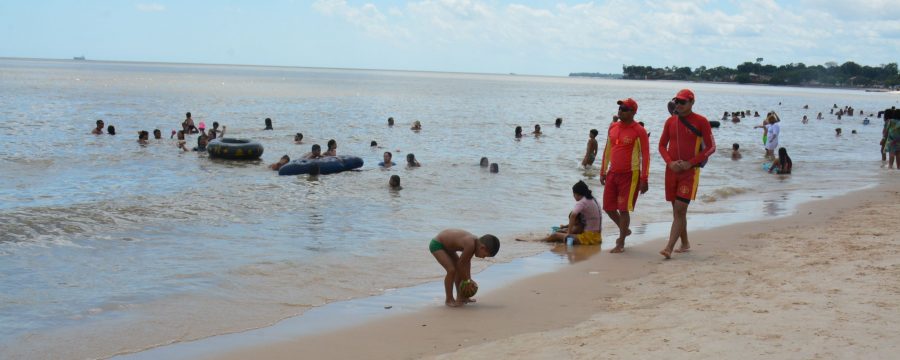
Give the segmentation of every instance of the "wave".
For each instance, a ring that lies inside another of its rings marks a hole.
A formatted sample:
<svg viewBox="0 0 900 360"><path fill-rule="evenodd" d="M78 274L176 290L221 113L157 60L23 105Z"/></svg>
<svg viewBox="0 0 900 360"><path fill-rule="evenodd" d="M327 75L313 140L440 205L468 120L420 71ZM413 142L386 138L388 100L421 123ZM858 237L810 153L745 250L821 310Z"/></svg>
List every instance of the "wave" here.
<svg viewBox="0 0 900 360"><path fill-rule="evenodd" d="M716 201L728 198L745 193L749 190L748 188L732 187L728 186L714 190L711 194L702 195L701 200L705 202L716 202Z"/></svg>

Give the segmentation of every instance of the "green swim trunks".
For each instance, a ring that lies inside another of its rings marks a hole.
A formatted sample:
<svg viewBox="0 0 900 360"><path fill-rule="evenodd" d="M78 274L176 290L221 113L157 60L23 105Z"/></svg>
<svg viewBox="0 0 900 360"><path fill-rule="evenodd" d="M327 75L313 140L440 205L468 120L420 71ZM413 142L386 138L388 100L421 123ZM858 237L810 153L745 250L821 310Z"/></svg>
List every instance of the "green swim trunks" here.
<svg viewBox="0 0 900 360"><path fill-rule="evenodd" d="M432 254L436 251L440 250L444 250L444 245L435 239L432 239L429 245L429 249Z"/></svg>

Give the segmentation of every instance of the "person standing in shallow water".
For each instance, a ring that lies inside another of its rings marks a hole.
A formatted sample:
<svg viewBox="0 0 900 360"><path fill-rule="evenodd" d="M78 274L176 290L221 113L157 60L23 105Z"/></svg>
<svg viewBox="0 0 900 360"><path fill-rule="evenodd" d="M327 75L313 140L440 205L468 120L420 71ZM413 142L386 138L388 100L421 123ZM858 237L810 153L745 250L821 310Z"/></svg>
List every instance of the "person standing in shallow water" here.
<svg viewBox="0 0 900 360"><path fill-rule="evenodd" d="M716 149L709 121L701 115L692 112L692 107L695 102L694 93L688 89L683 89L677 93L673 100L676 105L674 114L666 120L659 142L659 152L666 164L665 183L666 200L672 204L673 220L667 245L659 254L670 260L673 252L690 252L690 244L688 240L686 215L690 202L695 199L700 177L700 168ZM681 238L681 247L677 250L673 250L676 242Z"/></svg>
<svg viewBox="0 0 900 360"><path fill-rule="evenodd" d="M591 167L594 162L598 151L598 143L596 139L599 131L595 129L591 129L589 133L589 139L587 143L586 153L582 161L582 166L585 168Z"/></svg>
<svg viewBox="0 0 900 360"><path fill-rule="evenodd" d="M610 127L601 165L600 180L601 184L605 186L603 196L603 209L619 229L619 236L616 241L616 247L609 252L614 253L624 252L625 238L631 234L630 225L630 214L634 209L638 195L638 190L642 195L648 191L649 161L649 138L645 128L633 120L639 106L632 98L617 101L619 106L618 115L620 120Z"/></svg>

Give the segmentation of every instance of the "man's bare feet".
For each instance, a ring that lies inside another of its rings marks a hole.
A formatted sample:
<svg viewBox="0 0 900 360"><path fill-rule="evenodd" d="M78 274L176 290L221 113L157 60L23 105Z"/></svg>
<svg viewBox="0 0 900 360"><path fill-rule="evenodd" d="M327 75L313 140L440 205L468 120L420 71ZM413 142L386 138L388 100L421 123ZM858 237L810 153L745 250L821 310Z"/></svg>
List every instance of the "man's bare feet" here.
<svg viewBox="0 0 900 360"><path fill-rule="evenodd" d="M445 305L449 307L458 307L463 305L463 304L456 301L451 300L449 301L445 301Z"/></svg>
<svg viewBox="0 0 900 360"><path fill-rule="evenodd" d="M473 298L468 298L460 300L460 302L465 304L466 303L473 303L477 302L477 300Z"/></svg>
<svg viewBox="0 0 900 360"><path fill-rule="evenodd" d="M623 253L625 250L623 246L617 246L609 251L611 252L609 253Z"/></svg>
<svg viewBox="0 0 900 360"><path fill-rule="evenodd" d="M690 252L691 248L689 247L680 247L679 249L675 249L674 252L677 253L683 253Z"/></svg>
<svg viewBox="0 0 900 360"><path fill-rule="evenodd" d="M666 260L671 259L671 252L667 250L663 250L659 252L661 255L665 257Z"/></svg>

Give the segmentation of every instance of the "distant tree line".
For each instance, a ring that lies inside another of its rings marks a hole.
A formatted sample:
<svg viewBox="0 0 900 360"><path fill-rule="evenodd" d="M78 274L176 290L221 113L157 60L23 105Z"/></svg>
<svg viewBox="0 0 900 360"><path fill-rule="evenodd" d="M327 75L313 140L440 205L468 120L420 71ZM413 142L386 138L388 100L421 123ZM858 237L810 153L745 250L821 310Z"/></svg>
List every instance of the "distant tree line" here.
<svg viewBox="0 0 900 360"><path fill-rule="evenodd" d="M851 87L894 87L900 84L900 75L897 63L891 63L878 66L868 66L849 61L841 65L831 62L821 65L808 66L802 63L793 63L779 66L771 65L761 65L761 58L754 62L745 62L734 69L722 66L711 68L701 66L695 69L688 67L672 67L656 68L648 66L624 65L622 78L644 80L677 80L749 83L775 85L824 86Z"/></svg>
<svg viewBox="0 0 900 360"><path fill-rule="evenodd" d="M624 76L621 74L599 73L581 72L579 73L570 73L569 76L572 77L590 77L611 78L620 79Z"/></svg>

